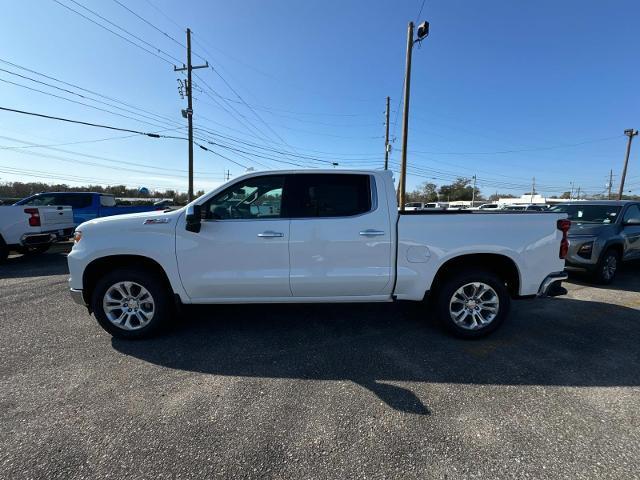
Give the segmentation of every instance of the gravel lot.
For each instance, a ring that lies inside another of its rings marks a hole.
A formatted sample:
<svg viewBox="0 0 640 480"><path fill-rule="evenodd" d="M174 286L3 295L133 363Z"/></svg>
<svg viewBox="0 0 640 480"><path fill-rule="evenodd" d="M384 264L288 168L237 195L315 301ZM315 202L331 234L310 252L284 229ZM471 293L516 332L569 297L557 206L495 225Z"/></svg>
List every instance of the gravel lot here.
<svg viewBox="0 0 640 480"><path fill-rule="evenodd" d="M640 478L640 265L626 266L614 288L595 288L574 280L566 285L570 293L562 298L515 302L512 318L494 336L478 341L461 341L446 335L412 305L371 305L231 306L190 309L171 332L153 340L130 342L111 339L81 307L73 304L67 294L65 249L59 248L35 258L13 256L0 270L0 478L170 478L571 478Z"/></svg>

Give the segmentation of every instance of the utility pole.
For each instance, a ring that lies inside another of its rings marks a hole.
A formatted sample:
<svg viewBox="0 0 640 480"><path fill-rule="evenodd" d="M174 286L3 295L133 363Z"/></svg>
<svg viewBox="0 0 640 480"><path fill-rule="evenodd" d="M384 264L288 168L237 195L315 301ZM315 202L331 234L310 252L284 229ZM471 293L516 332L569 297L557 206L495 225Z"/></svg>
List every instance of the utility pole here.
<svg viewBox="0 0 640 480"><path fill-rule="evenodd" d="M410 91L411 69L412 52L414 43L421 41L428 36L429 30L429 22L423 22L418 28L416 40L413 39L414 26L413 22L409 22L408 27L407 39L406 62L404 89L403 114L402 146L401 157L401 169L399 183L399 206L401 211L404 211L405 207L406 180L407 162L408 121L409 117Z"/></svg>
<svg viewBox="0 0 640 480"><path fill-rule="evenodd" d="M535 193L535 178L534 176L532 180L532 184L531 197L530 204L533 204L533 200Z"/></svg>
<svg viewBox="0 0 640 480"><path fill-rule="evenodd" d="M625 160L621 179L619 191L618 200L622 200L624 189L624 185L626 177L627 170L629 157L630 155L631 145L633 137L638 135L638 130L630 129L626 129L624 132L625 135L629 137L627 144Z"/></svg>
<svg viewBox="0 0 640 480"><path fill-rule="evenodd" d="M475 199L476 186L476 182L477 178L475 174L474 174L472 178L473 178L472 197L471 206L473 209L474 205Z"/></svg>
<svg viewBox="0 0 640 480"><path fill-rule="evenodd" d="M574 184L573 180L572 182L570 182L571 187L569 201L571 202L573 198Z"/></svg>
<svg viewBox="0 0 640 480"><path fill-rule="evenodd" d="M386 97L385 130L385 158L384 169L388 171L388 159L390 151L389 136L389 128L390 106L390 97L388 96Z"/></svg>
<svg viewBox="0 0 640 480"><path fill-rule="evenodd" d="M578 186L577 194L577 198L578 202L580 200L580 196L581 186Z"/></svg>
<svg viewBox="0 0 640 480"><path fill-rule="evenodd" d="M208 68L209 66L207 61L205 65L192 66L191 59L191 30L187 27L187 64L180 68L174 66L174 71L187 71L187 77L186 92L188 101L188 105L187 109L182 111L183 115L188 119L188 171L189 178L188 193L188 202L192 201L194 197L193 192L193 116L192 93L192 69Z"/></svg>
<svg viewBox="0 0 640 480"><path fill-rule="evenodd" d="M610 173L610 175L608 185L608 200L611 200L612 181L613 174L613 171L611 168Z"/></svg>

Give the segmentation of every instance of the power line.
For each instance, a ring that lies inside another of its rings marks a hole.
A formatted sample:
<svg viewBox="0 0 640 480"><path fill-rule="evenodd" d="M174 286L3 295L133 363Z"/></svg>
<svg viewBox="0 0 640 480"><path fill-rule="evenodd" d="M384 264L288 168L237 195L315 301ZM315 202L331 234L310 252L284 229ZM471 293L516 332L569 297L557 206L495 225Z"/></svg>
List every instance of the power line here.
<svg viewBox="0 0 640 480"><path fill-rule="evenodd" d="M171 65L174 63L150 50L147 49L141 45L138 44L100 23L96 21L76 10L62 3L58 0L53 0L54 2L71 11L100 27L115 35L140 49L150 54Z"/></svg>
<svg viewBox="0 0 640 480"><path fill-rule="evenodd" d="M110 110L68 98L49 92L32 87L5 79L0 78L0 81L32 91L56 98L80 105L100 111L132 120L159 128L166 127L167 121L164 125L143 120ZM36 83L60 90L68 91L40 81L12 72L1 69L0 70L11 74L16 75ZM126 109L97 100L86 97L76 93L70 92L75 95L95 102L108 105L118 109L127 111ZM146 117L146 116L131 112L135 115Z"/></svg>
<svg viewBox="0 0 640 480"><path fill-rule="evenodd" d="M154 138L179 138L169 136L135 130L88 122L53 116L43 114L4 107L0 106L0 110L27 115L50 119L54 120L83 125L131 133L148 136Z"/></svg>
<svg viewBox="0 0 640 480"><path fill-rule="evenodd" d="M171 172L186 173L186 170L162 167L155 165L140 163L122 160L117 160L97 155L83 153L65 149L57 148L55 146L38 144L10 137L0 136L0 138L11 141L26 144L18 147L0 147L0 149L7 149L14 148L18 149L33 148L41 148L58 152L106 162L131 166L147 168L154 170L159 170ZM196 172L202 175L218 175L218 173L210 172ZM92 163L91 165L112 168L112 165L96 164ZM136 171L140 173L148 173L148 171Z"/></svg>
<svg viewBox="0 0 640 480"><path fill-rule="evenodd" d="M184 49L186 46L175 38L159 28L149 21L138 14L122 3L118 0L112 0L116 3L129 12L148 25L165 36Z"/></svg>
<svg viewBox="0 0 640 480"><path fill-rule="evenodd" d="M596 143L620 138L620 134L615 136L612 136L580 142L572 144L567 144L544 147L538 147L522 149L507 150L478 152L448 152L426 151L419 151L417 150L409 151L409 153L419 153L435 155L492 155L539 151L574 147L592 143Z"/></svg>
<svg viewBox="0 0 640 480"><path fill-rule="evenodd" d="M70 83L60 79L9 61L5 59L0 58L0 62L4 63L11 66L48 79L79 90L120 104L135 110L138 110L158 118L162 121L177 124L173 119L150 111L123 101L80 86L76 84ZM92 101L96 101L95 99L91 99Z"/></svg>

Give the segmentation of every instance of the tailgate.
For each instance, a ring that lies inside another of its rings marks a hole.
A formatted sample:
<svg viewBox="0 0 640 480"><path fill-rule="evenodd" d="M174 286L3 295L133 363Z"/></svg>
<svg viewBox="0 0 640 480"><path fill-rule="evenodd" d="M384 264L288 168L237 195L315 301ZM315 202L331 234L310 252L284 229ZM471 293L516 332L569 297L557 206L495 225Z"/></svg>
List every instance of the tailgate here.
<svg viewBox="0 0 640 480"><path fill-rule="evenodd" d="M73 226L73 214L72 207L68 206L48 206L46 207L38 207L41 219L41 226L43 230L53 227L66 227Z"/></svg>

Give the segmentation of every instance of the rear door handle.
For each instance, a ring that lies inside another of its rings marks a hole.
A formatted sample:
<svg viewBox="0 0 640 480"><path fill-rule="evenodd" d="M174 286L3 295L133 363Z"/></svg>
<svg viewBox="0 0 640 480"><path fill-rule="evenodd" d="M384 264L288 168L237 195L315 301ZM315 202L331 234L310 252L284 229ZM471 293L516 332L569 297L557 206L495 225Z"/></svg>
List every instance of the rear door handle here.
<svg viewBox="0 0 640 480"><path fill-rule="evenodd" d="M266 232L259 233L257 236L261 238L275 238L284 237L284 234L280 232L270 231L264 231Z"/></svg>
<svg viewBox="0 0 640 480"><path fill-rule="evenodd" d="M358 233L362 236L380 236L385 235L385 232L380 230L370 229L365 230L361 231Z"/></svg>

